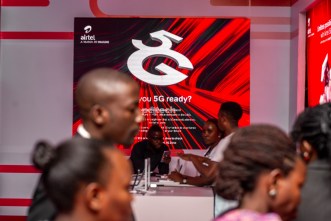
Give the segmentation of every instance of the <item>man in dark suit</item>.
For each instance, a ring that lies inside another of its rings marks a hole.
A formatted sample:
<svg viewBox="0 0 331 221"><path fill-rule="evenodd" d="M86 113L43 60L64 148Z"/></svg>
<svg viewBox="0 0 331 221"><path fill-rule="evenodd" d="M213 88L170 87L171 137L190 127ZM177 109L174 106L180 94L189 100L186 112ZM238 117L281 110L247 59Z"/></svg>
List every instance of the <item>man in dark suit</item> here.
<svg viewBox="0 0 331 221"><path fill-rule="evenodd" d="M130 145L133 141L134 137L137 133L139 128L139 124L143 121L143 117L138 105L139 103L139 86L131 77L123 73L107 68L100 68L87 72L79 81L75 93L75 98L82 120L82 125L78 126L77 135L86 138L92 138L107 141L116 144ZM40 181L39 182L33 196L33 200L28 212L28 221L46 221L55 219L56 211L54 205L50 202Z"/></svg>

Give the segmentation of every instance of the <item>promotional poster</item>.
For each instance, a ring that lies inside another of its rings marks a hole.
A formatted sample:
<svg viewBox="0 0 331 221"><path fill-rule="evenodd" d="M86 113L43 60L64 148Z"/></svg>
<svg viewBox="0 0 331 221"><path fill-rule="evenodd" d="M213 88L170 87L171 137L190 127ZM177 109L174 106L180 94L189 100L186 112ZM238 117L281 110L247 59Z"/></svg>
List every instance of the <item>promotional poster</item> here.
<svg viewBox="0 0 331 221"><path fill-rule="evenodd" d="M306 18L307 36L306 40L307 48L307 63L307 76L306 81L307 89L306 94L307 96L308 106L313 106L327 102L331 102L331 83L330 78L331 46L331 0L323 0L306 13Z"/></svg>
<svg viewBox="0 0 331 221"><path fill-rule="evenodd" d="M171 150L182 149L206 149L202 137L201 130L204 123L208 118L217 118L219 108L222 103L228 101L234 101L240 104L244 112L239 126L249 125L250 105L250 19L240 18L228 19L214 18L75 18L74 45L74 87L82 75L92 69L99 67L108 67L119 70L135 79L140 86L140 98L139 105L145 118L135 139L135 143L145 139L148 128L153 124L159 124L164 132L164 142ZM74 104L73 117L73 134L81 122L76 106ZM131 147L120 147L129 150Z"/></svg>

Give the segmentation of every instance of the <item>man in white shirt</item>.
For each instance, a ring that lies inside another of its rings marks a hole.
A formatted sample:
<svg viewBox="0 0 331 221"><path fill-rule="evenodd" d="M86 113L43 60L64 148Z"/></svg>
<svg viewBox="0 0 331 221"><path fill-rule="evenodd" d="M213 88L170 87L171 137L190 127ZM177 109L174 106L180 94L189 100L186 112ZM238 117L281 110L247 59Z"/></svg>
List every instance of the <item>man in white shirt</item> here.
<svg viewBox="0 0 331 221"><path fill-rule="evenodd" d="M218 114L218 124L220 129L224 134L225 136L215 148L217 148L217 154L214 159L218 162L223 161L223 154L229 143L233 134L238 127L239 120L242 116L242 109L238 103L234 102L224 102L221 107ZM217 216L221 213L228 209L236 206L238 202L226 200L216 195L215 196L215 206L214 215ZM216 176L218 171L216 166L212 169L214 169L214 179Z"/></svg>
<svg viewBox="0 0 331 221"><path fill-rule="evenodd" d="M187 161L191 161L197 170L201 175L197 177L186 176L175 171L168 176L173 180L178 182L201 186L206 185L210 185L214 182L217 172L217 163L223 159L223 152L227 147L234 132L238 127L238 123L241 117L243 112L241 107L238 103L234 102L226 102L221 105L219 110L218 117L218 125L220 130L224 136L220 141L213 149L208 158L196 155L190 154L179 154L179 157Z"/></svg>
<svg viewBox="0 0 331 221"><path fill-rule="evenodd" d="M219 162L223 159L223 154L228 145L233 134L238 127L239 120L241 119L243 112L241 107L238 103L229 101L222 104L219 110L218 117L218 125L220 129L223 133L224 137L215 148L215 150L216 148L215 155L212 161Z"/></svg>

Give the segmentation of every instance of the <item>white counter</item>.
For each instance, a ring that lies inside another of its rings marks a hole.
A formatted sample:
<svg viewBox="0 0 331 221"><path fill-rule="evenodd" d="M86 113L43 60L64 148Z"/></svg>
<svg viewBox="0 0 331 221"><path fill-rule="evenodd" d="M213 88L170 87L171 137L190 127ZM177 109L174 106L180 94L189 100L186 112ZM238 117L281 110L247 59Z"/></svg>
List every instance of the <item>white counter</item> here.
<svg viewBox="0 0 331 221"><path fill-rule="evenodd" d="M163 187L151 188L156 192L143 195L136 194L132 204L136 220L137 221L208 221L213 219L214 207L214 197L212 189L207 187L180 187Z"/></svg>

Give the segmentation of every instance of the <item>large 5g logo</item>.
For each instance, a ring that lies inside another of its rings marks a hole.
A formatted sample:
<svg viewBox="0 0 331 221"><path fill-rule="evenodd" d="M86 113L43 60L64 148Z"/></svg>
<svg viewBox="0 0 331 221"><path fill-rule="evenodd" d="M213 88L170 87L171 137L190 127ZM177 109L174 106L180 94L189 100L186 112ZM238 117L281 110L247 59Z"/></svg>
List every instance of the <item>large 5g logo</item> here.
<svg viewBox="0 0 331 221"><path fill-rule="evenodd" d="M189 59L183 55L171 49L173 40L176 43L182 42L183 38L163 30L161 30L156 32L150 33L151 39L161 41L162 45L155 47L150 47L143 44L141 40L137 40L133 39L132 44L139 50L130 55L127 62L128 68L132 74L141 80L145 82L150 84L163 86L175 84L182 81L188 77L186 75L163 63L156 66L155 69L165 74L166 75L155 75L148 72L144 70L143 65L144 61L150 57L160 56L169 58L174 60L180 68L191 70L193 69L193 66Z"/></svg>

